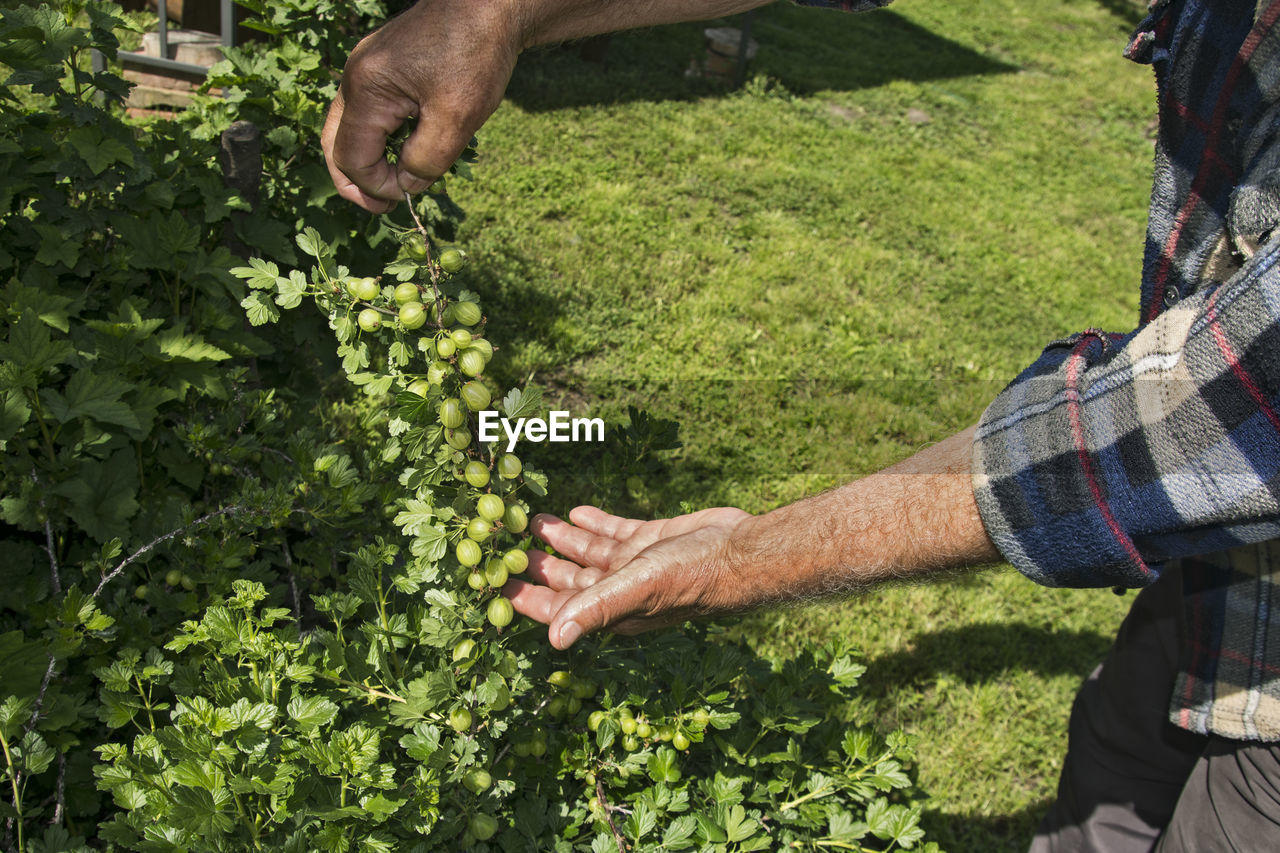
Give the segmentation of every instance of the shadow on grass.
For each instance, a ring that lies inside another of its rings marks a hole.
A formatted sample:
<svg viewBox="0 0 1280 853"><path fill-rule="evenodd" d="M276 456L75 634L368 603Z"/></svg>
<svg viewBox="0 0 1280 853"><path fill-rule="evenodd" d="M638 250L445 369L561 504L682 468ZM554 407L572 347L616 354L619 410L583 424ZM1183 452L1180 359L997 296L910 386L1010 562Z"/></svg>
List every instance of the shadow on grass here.
<svg viewBox="0 0 1280 853"><path fill-rule="evenodd" d="M1042 675L1079 674L1083 677L1104 658L1112 642L1111 634L1082 630L1059 630L1024 623L1010 622L971 625L916 635L909 648L867 661L868 670L861 683L873 694L880 688L898 687L909 682L928 683L942 673L971 684L999 680L1008 672L1027 671Z"/></svg>
<svg viewBox="0 0 1280 853"><path fill-rule="evenodd" d="M1009 814L982 816L949 813L925 809L921 824L926 833L926 839L937 843L949 853L1021 853L1026 850L1038 824L1049 807L1050 801L1044 800Z"/></svg>
<svg viewBox="0 0 1280 853"><path fill-rule="evenodd" d="M998 61L932 32L891 11L852 15L776 4L758 11L752 34L761 47L748 68L748 76L765 75L798 95L820 90L850 91L882 85L894 80L921 81L1017 71L1017 67ZM584 60L577 49L538 50L522 57L507 91L507 98L531 112L637 101L690 100L725 93L727 84L700 77L687 77L685 72L705 57L703 29L712 24L706 22L676 25L611 36L605 63Z"/></svg>

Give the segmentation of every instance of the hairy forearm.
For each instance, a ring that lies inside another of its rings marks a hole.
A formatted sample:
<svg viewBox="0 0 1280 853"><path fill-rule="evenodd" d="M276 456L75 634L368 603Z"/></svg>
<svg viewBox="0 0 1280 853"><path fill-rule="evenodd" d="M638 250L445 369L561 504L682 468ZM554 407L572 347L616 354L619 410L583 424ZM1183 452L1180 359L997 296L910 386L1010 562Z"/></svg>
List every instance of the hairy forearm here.
<svg viewBox="0 0 1280 853"><path fill-rule="evenodd" d="M985 533L972 492L970 465L972 428L925 449L901 463L850 484L744 521L731 539L725 560L725 571L739 580L741 590L759 601L795 599L849 590L891 579L913 577L937 571L999 562L1001 556Z"/></svg>
<svg viewBox="0 0 1280 853"><path fill-rule="evenodd" d="M723 17L764 5L773 0L506 0L510 5L523 34L523 48L633 28Z"/></svg>

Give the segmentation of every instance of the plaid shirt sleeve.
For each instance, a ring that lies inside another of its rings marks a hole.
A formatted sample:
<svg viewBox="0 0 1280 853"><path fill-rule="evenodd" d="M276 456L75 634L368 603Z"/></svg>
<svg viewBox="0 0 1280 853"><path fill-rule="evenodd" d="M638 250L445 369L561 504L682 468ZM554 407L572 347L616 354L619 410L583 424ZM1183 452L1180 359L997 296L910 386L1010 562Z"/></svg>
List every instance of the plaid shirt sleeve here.
<svg viewBox="0 0 1280 853"><path fill-rule="evenodd" d="M1165 560L1208 553L1280 537L1280 239L1269 239L1280 218L1280 0L1159 3L1130 46L1129 57L1155 65L1160 89L1161 128L1143 279L1143 327L1123 337L1090 330L1054 343L995 400L981 419L974 446L974 492L988 533L1009 561L1031 578L1050 586L1138 586L1153 582Z"/></svg>
<svg viewBox="0 0 1280 853"><path fill-rule="evenodd" d="M1152 582L1166 559L1210 552L1280 536L1280 240L1268 246L1228 282L1182 301L1126 338L1089 330L1053 344L994 401L981 420L974 448L975 494L987 531L1006 558L1030 578L1050 586L1140 586Z"/></svg>

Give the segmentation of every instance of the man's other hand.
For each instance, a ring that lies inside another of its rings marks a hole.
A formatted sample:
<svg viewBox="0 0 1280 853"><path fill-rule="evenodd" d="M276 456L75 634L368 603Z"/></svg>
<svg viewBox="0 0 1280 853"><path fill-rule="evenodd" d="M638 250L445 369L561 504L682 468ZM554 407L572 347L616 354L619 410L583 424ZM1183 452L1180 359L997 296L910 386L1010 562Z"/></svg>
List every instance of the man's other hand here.
<svg viewBox="0 0 1280 853"><path fill-rule="evenodd" d="M623 633L635 633L682 622L692 616L738 608L747 604L746 590L734 570L731 537L750 514L735 508L713 508L673 518L647 521L617 517L593 507L578 507L570 513L571 524L548 514L534 517L531 529L562 556L530 550L529 577L538 584L512 579L504 589L517 611L549 625L549 639L557 648L567 648L583 634L604 628Z"/></svg>

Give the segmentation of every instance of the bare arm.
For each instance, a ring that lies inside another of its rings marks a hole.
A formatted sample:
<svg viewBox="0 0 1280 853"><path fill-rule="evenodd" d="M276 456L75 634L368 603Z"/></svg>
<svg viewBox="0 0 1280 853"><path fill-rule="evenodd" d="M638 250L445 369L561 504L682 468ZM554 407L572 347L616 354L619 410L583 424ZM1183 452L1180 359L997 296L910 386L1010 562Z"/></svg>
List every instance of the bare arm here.
<svg viewBox="0 0 1280 853"><path fill-rule="evenodd" d="M518 611L549 624L550 642L564 649L584 633L605 628L631 633L678 622L693 615L739 610L763 604L846 591L890 579L995 562L1001 557L985 533L973 496L969 467L973 429L951 437L890 468L837 489L756 517L732 508L718 508L675 518L645 522L613 516L591 507L579 507L570 514L573 525L547 515L534 518L534 531L564 558L534 554L529 573L538 585L513 580L506 589Z"/></svg>
<svg viewBox="0 0 1280 853"><path fill-rule="evenodd" d="M424 0L359 42L349 58L338 94L330 108L321 140L332 179L341 195L373 212L386 212L407 192L421 192L453 164L469 140L499 104L520 51L531 46L629 28L716 17L759 6L768 0ZM417 117L416 128L402 147L397 165L390 165L385 156L386 139L411 117Z"/></svg>

